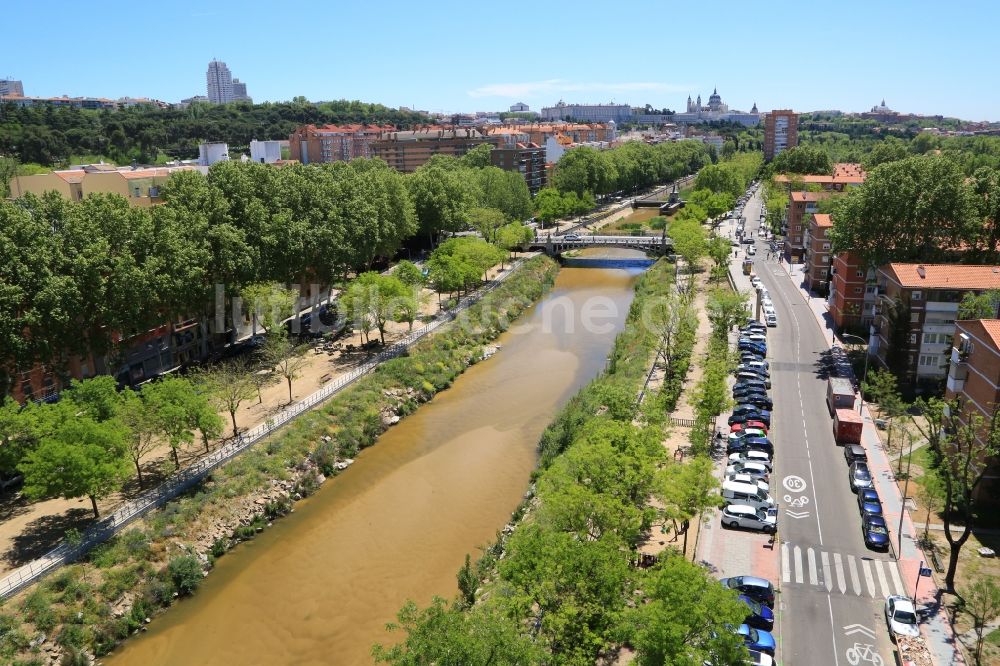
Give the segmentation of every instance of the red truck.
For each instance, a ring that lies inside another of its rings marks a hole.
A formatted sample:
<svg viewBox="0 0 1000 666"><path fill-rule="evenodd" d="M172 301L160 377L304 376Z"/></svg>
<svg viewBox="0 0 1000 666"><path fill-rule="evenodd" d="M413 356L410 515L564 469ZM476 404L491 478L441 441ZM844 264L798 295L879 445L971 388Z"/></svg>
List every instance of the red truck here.
<svg viewBox="0 0 1000 666"><path fill-rule="evenodd" d="M853 409L839 408L835 411L833 423L833 429L837 445L855 444L860 444L863 427L863 420L860 414Z"/></svg>

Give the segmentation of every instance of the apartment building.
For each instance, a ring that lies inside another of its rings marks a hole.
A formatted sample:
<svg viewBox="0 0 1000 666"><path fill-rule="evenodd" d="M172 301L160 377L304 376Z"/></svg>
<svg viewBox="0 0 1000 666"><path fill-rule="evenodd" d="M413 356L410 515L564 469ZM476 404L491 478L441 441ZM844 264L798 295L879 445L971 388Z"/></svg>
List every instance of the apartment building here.
<svg viewBox="0 0 1000 666"><path fill-rule="evenodd" d="M947 373L960 302L967 293L978 294L988 290L1000 289L1000 266L979 265L890 263L876 270L878 299L869 350L881 365L899 370L901 382L923 384L944 380Z"/></svg>
<svg viewBox="0 0 1000 666"><path fill-rule="evenodd" d="M973 414L988 422L1000 404L1000 320L996 319L981 320L960 320L955 322L955 333L947 378L945 399L957 401L960 409L958 417L962 423L968 423ZM993 458L976 493L976 499L997 501L1000 496L1000 460Z"/></svg>
<svg viewBox="0 0 1000 666"><path fill-rule="evenodd" d="M517 171L522 174L532 194L536 194L547 183L546 165L546 149L530 141L530 136L525 132L515 127L502 127L486 130L487 137L496 144L491 153L491 161L493 165L508 171Z"/></svg>
<svg viewBox="0 0 1000 666"><path fill-rule="evenodd" d="M878 295L875 270L864 265L859 255L853 252L842 252L833 255L831 266L831 274L829 294L827 300L829 311L838 330L867 327L873 321L875 305Z"/></svg>
<svg viewBox="0 0 1000 666"><path fill-rule="evenodd" d="M809 174L790 177L785 174L774 175L774 181L778 183L789 183L793 179L807 185L818 185L825 190L841 192L851 187L858 186L864 182L866 174L859 163L835 163L833 167L833 174Z"/></svg>
<svg viewBox="0 0 1000 666"><path fill-rule="evenodd" d="M307 125L297 128L289 137L290 158L298 160L303 164L345 161L360 157L373 157L372 144L384 132L393 131L395 127L374 125L352 124L348 125L327 125L323 126Z"/></svg>
<svg viewBox="0 0 1000 666"><path fill-rule="evenodd" d="M784 250L787 259L792 263L802 263L805 252L805 245L806 227L809 222L805 215L814 215L818 209L818 202L831 196L831 192L792 192L789 197L789 204L786 212Z"/></svg>
<svg viewBox="0 0 1000 666"><path fill-rule="evenodd" d="M808 289L822 295L828 294L831 270L831 258L829 232L832 228L832 221L829 214L816 213L807 221L804 242L804 249L805 273Z"/></svg>
<svg viewBox="0 0 1000 666"><path fill-rule="evenodd" d="M188 165L140 168L121 167L105 164L93 164L49 173L14 177L9 184L12 199L17 198L29 192L38 195L48 191L55 191L73 201L79 201L90 194L101 193L117 194L124 197L134 206L148 207L160 202L159 193L160 187L167 182L172 174L179 171L196 170L206 173L208 168Z"/></svg>
<svg viewBox="0 0 1000 666"><path fill-rule="evenodd" d="M765 160L770 161L784 150L797 146L798 142L797 130L798 116L794 111L787 110L772 110L765 117L764 150Z"/></svg>
<svg viewBox="0 0 1000 666"><path fill-rule="evenodd" d="M407 131L384 131L370 144L372 156L381 158L390 166L404 173L411 173L431 159L435 155L449 155L455 157L461 157L478 146L486 144L496 145L498 141L485 136L477 130L470 128L446 127L429 127Z"/></svg>

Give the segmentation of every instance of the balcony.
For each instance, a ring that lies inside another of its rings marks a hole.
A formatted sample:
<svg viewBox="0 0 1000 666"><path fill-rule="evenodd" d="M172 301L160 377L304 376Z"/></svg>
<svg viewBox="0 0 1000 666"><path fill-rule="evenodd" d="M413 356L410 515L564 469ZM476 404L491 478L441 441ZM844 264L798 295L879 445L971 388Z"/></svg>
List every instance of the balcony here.
<svg viewBox="0 0 1000 666"><path fill-rule="evenodd" d="M957 347L953 347L951 351L951 363L953 368L961 367L967 374L967 368L968 352L962 350Z"/></svg>
<svg viewBox="0 0 1000 666"><path fill-rule="evenodd" d="M949 374L947 379L946 386L948 392L954 394L960 393L964 390L965 379L958 379L953 377Z"/></svg>

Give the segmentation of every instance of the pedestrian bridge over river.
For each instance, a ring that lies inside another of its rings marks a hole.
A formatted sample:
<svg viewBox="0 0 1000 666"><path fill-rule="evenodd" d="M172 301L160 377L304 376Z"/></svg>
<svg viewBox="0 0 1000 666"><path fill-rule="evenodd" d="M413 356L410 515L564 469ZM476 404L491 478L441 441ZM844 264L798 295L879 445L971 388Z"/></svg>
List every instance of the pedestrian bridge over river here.
<svg viewBox="0 0 1000 666"><path fill-rule="evenodd" d="M565 236L547 236L538 236L530 245L530 249L540 250L551 256L556 256L570 250L600 247L610 247L640 250L649 255L658 256L670 254L674 252L672 240L665 236L621 236L579 235L574 239L569 239Z"/></svg>

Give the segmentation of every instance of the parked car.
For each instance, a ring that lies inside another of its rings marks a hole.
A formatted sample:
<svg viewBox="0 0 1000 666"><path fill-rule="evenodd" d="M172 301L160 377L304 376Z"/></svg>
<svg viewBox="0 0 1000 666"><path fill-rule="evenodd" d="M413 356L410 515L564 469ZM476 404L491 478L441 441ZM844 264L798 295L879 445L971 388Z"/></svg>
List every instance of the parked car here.
<svg viewBox="0 0 1000 666"><path fill-rule="evenodd" d="M742 504L731 504L723 507L721 518L722 525L731 529L740 528L772 533L776 531L776 511Z"/></svg>
<svg viewBox="0 0 1000 666"><path fill-rule="evenodd" d="M860 444L853 444L844 446L844 452L845 458L848 464L858 461L863 462L867 462L866 451Z"/></svg>
<svg viewBox="0 0 1000 666"><path fill-rule="evenodd" d="M745 427L757 427L770 428L770 411L760 409L750 405L744 405L747 407L751 407L752 411L743 412L734 414L728 418L728 425L741 424L745 424ZM750 422L759 422L760 426L751 425Z"/></svg>
<svg viewBox="0 0 1000 666"><path fill-rule="evenodd" d="M749 404L765 410L770 410L773 406L773 401L768 396L758 393L741 393L739 397L735 396L733 398L744 404Z"/></svg>
<svg viewBox="0 0 1000 666"><path fill-rule="evenodd" d="M753 462L765 466L770 473L772 466L771 456L766 453L759 451L747 451L747 452L731 454L728 459L730 464L739 462L744 463Z"/></svg>
<svg viewBox="0 0 1000 666"><path fill-rule="evenodd" d="M761 451L773 457L774 450L773 444L768 438L755 436L756 437L745 437L727 442L727 455L752 451Z"/></svg>
<svg viewBox="0 0 1000 666"><path fill-rule="evenodd" d="M761 463L748 461L744 462L735 461L730 461L725 470L728 478L734 475L746 475L752 478L766 481L769 479L770 467Z"/></svg>
<svg viewBox="0 0 1000 666"><path fill-rule="evenodd" d="M775 653L776 645L773 635L769 632L753 628L743 623L737 630L738 634L743 637L744 643L749 649L754 649L772 655Z"/></svg>
<svg viewBox="0 0 1000 666"><path fill-rule="evenodd" d="M767 340L766 334L760 333L753 330L749 330L741 332L740 340L749 340L755 342L766 344Z"/></svg>
<svg viewBox="0 0 1000 666"><path fill-rule="evenodd" d="M778 324L778 319L776 314L773 310L765 314L765 319L767 326L772 327L776 327Z"/></svg>
<svg viewBox="0 0 1000 666"><path fill-rule="evenodd" d="M743 483L732 481L724 481L722 484L722 497L730 504L745 504L760 509L767 509L774 508L774 500L768 493L758 488L755 484L749 483Z"/></svg>
<svg viewBox="0 0 1000 666"><path fill-rule="evenodd" d="M747 249L747 255L750 256L755 256L756 254L756 248L754 245L750 245Z"/></svg>
<svg viewBox="0 0 1000 666"><path fill-rule="evenodd" d="M872 488L862 488L857 491L857 498L859 510L862 516L871 515L877 515L881 516L883 512L880 500L876 491Z"/></svg>
<svg viewBox="0 0 1000 666"><path fill-rule="evenodd" d="M774 616L773 611L764 605L746 595L741 594L737 598L747 606L748 614L743 623L755 628L770 631L774 623Z"/></svg>
<svg viewBox="0 0 1000 666"><path fill-rule="evenodd" d="M885 616L891 639L895 642L896 636L919 637L920 635L916 612L913 602L908 597L899 595L892 595L886 598L885 607Z"/></svg>
<svg viewBox="0 0 1000 666"><path fill-rule="evenodd" d="M736 576L721 579L720 581L724 587L735 590L744 595L773 609L775 598L775 591L773 585L765 579L753 576Z"/></svg>
<svg viewBox="0 0 1000 666"><path fill-rule="evenodd" d="M746 377L742 379L738 379L734 387L734 389L746 387L756 387L766 391L767 388L765 380L755 377Z"/></svg>
<svg viewBox="0 0 1000 666"><path fill-rule="evenodd" d="M774 666L774 661L773 657L758 650L748 649L750 657L749 661L747 662L748 666Z"/></svg>
<svg viewBox="0 0 1000 666"><path fill-rule="evenodd" d="M860 489L871 488L873 484L872 478L870 470L865 462L853 462L849 469L849 477L852 491L857 493Z"/></svg>
<svg viewBox="0 0 1000 666"><path fill-rule="evenodd" d="M884 516L878 515L862 515L862 532L866 547L877 550L887 551L889 547L889 537L888 528Z"/></svg>
<svg viewBox="0 0 1000 666"><path fill-rule="evenodd" d="M763 382L765 388L770 389L771 385L770 378L757 372L745 370L741 370L736 373L737 382L741 382L747 380Z"/></svg>
<svg viewBox="0 0 1000 666"><path fill-rule="evenodd" d="M756 485L758 489L766 493L769 493L769 485L767 481L749 474L737 473L729 473L724 480L736 483L743 483L751 485Z"/></svg>
<svg viewBox="0 0 1000 666"><path fill-rule="evenodd" d="M581 239L580 235L575 233L571 233L564 235L563 239L567 241L580 241Z"/></svg>

